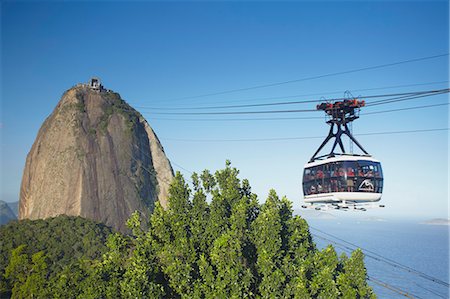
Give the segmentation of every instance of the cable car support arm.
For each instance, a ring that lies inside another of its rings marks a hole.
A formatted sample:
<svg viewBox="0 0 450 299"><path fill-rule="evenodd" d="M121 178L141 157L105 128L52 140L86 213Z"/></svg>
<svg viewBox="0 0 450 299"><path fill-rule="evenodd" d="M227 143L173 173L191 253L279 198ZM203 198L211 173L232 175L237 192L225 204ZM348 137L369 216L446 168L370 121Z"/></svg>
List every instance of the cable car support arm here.
<svg viewBox="0 0 450 299"><path fill-rule="evenodd" d="M329 103L322 103L317 106L317 110L324 110L331 118L326 122L330 124L330 129L328 135L311 158L310 162L322 157L316 157L319 153L332 138L336 138L329 154L324 156L331 157L335 156L335 149L338 144L343 154L345 154L345 149L341 138L342 134L347 135L361 150L364 154L369 155L367 151L362 146L354 137L351 133L347 125L347 123L351 122L359 117L356 115L359 110L359 108L364 106L365 102L354 99L352 100L345 100L341 102ZM335 124L338 132L334 133Z"/></svg>

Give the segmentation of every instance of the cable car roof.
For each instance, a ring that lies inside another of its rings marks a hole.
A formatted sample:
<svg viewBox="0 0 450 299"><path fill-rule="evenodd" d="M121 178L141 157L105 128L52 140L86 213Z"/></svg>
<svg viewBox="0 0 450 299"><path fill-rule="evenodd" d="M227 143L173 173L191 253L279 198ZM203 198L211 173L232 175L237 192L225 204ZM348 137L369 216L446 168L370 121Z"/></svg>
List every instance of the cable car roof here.
<svg viewBox="0 0 450 299"><path fill-rule="evenodd" d="M380 161L375 159L368 155L338 155L338 156L327 158L323 160L316 160L312 162L305 164L304 168L308 168L310 167L317 166L334 162L347 161L355 161L362 160L366 161L377 162L379 163Z"/></svg>

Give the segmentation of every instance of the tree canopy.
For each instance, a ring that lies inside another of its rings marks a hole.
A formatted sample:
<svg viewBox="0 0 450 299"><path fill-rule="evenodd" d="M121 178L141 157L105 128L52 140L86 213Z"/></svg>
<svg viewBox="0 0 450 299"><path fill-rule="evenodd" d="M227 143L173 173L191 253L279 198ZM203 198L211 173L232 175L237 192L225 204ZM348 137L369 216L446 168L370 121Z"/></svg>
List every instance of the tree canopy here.
<svg viewBox="0 0 450 299"><path fill-rule="evenodd" d="M8 264L4 275L14 297L27 297L82 298L375 298L374 293L368 285L363 253L359 250L354 251L349 258L343 254L340 258L331 245L322 250L317 249L312 239L307 222L299 216L293 214L292 204L286 197L281 198L272 189L263 205L259 203L247 180L238 179L239 171L227 162L225 168L213 174L206 170L199 174L192 174L192 191L181 174L177 173L171 184L167 210L157 203L149 222L144 224L139 214L135 212L127 223L133 234L125 235L117 233L109 234L105 244L107 249L101 256L88 258L84 257L62 268L51 268L49 263L53 244L34 252L26 253L25 247L17 243L9 251Z"/></svg>
<svg viewBox="0 0 450 299"><path fill-rule="evenodd" d="M100 223L80 217L62 216L41 220L28 220L14 221L0 227L0 297L3 298L9 295L12 287L10 283L14 278L6 279L4 275L8 266L12 275L23 275L27 276L28 271L32 271L33 264L38 262L42 265L45 262L45 269L39 269L47 273L45 277L47 279L57 275L66 267L83 259L90 260L94 260L100 258L107 248L106 245L107 236L112 232L110 228ZM18 273L15 267L20 265L23 269L22 274ZM14 267L11 263L19 264ZM12 260L16 256L16 261ZM33 273L37 271L34 268Z"/></svg>

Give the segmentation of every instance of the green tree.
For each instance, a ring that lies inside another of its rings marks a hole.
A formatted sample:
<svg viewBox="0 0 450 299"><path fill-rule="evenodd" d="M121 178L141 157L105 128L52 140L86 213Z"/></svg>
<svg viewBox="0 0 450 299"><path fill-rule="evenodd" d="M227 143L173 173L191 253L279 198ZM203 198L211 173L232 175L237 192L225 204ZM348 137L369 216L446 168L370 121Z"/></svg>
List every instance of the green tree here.
<svg viewBox="0 0 450 299"><path fill-rule="evenodd" d="M209 222L210 215L209 208L208 204L206 200L206 194L203 189L204 188L199 187L196 191L193 197L192 203L191 218L191 225L190 225L192 236L193 241L193 245L196 249L198 258L201 254L207 252L208 246L207 242L205 242L206 234L206 228Z"/></svg>
<svg viewBox="0 0 450 299"><path fill-rule="evenodd" d="M308 298L310 297L308 289L311 277L314 270L313 257L316 251L309 229L307 222L299 216L294 216L286 221L287 230L285 255L283 259L282 268L287 278L284 290L284 297L287 298L291 297L296 298Z"/></svg>
<svg viewBox="0 0 450 299"><path fill-rule="evenodd" d="M170 187L167 210L157 203L148 223L136 211L127 222L131 234L110 233L101 226L80 218L64 217L33 222L25 221L0 230L6 242L0 242L0 268L2 275L1 294L18 298L40 297L47 298L267 298L376 298L368 284L363 253L359 250L353 252L349 258L344 253L339 260L332 245L319 251L313 242L307 222L299 216L293 216L292 204L286 197L280 199L273 189L264 204L260 205L247 180L238 179L239 171L227 161L225 168L212 174L206 170L200 175L192 174L193 194L181 174L177 173ZM24 244L35 244L36 248L30 248ZM28 229L38 235L29 234Z"/></svg>
<svg viewBox="0 0 450 299"><path fill-rule="evenodd" d="M12 287L12 293L15 294L15 293L20 294L20 287L25 283L29 269L29 259L27 254L23 253L26 246L25 245L21 245L16 248L12 250L10 260L8 266L6 267L4 277L9 280L9 282Z"/></svg>
<svg viewBox="0 0 450 299"><path fill-rule="evenodd" d="M53 275L51 280L49 283L49 297L57 299L76 298L82 293L84 292L85 280L92 274L91 269L92 265L92 261L84 261L80 260L64 267L62 270L57 273L57 275Z"/></svg>
<svg viewBox="0 0 450 299"><path fill-rule="evenodd" d="M45 251L45 260L47 267L47 273L46 282L50 283L58 281L59 275L66 268L76 263L80 260L91 260L99 258L107 249L105 244L107 236L111 233L111 229L104 225L81 217L60 216L43 220L23 220L12 222L6 225L0 226L0 298L8 297L12 295L12 284L10 280L5 277L5 271L12 258L12 250L24 244L21 253L27 256L29 261L29 268L32 264L32 256L41 251Z"/></svg>
<svg viewBox="0 0 450 299"><path fill-rule="evenodd" d="M250 269L245 267L245 263L242 251L241 241L237 235L232 231L227 232L229 233L224 233L215 241L210 254L210 260L211 266L216 270L212 272L214 278L209 288L212 293L206 293L206 298L248 298L252 294L250 289L252 277Z"/></svg>
<svg viewBox="0 0 450 299"><path fill-rule="evenodd" d="M318 252L314 255L313 259L315 270L315 272L312 278L310 286L310 292L313 297L318 298L328 298L330 299L339 297L339 291L336 284L336 277L338 265L339 263L336 251L332 245L329 246Z"/></svg>
<svg viewBox="0 0 450 299"><path fill-rule="evenodd" d="M260 277L259 292L263 298L281 298L283 293L283 288L286 278L281 268L281 261L284 254L282 247L282 221L280 213L281 202L274 190L270 190L268 197L253 225L254 240L256 248L257 258L256 266Z"/></svg>
<svg viewBox="0 0 450 299"><path fill-rule="evenodd" d="M43 298L47 297L46 289L47 277L47 264L45 260L45 255L43 251L38 252L32 255L31 260L26 253L23 253L25 249L26 245L21 245L13 250L10 261L5 270L5 277L11 281L12 286L12 298Z"/></svg>
<svg viewBox="0 0 450 299"><path fill-rule="evenodd" d="M47 280L47 267L46 258L44 252L40 251L32 255L31 262L31 266L25 282L20 288L23 295L22 297L26 297L31 298L35 297L38 298L43 298L48 297L46 288Z"/></svg>
<svg viewBox="0 0 450 299"><path fill-rule="evenodd" d="M128 253L128 242L125 237L118 233L114 233L109 236L106 243L108 250L99 261L95 261L88 270L87 277L83 282L81 290L81 298L120 298L120 283L125 270L123 265Z"/></svg>
<svg viewBox="0 0 450 299"><path fill-rule="evenodd" d="M256 197L249 192L240 192L240 198L232 198L231 211L228 230L215 239L210 253L209 260L203 255L201 262L202 264L200 268L205 270L202 273L204 282L207 286L205 296L207 298L213 297L218 298L247 298L254 297L255 269L254 263L255 259L255 247L251 239L251 224L255 220L259 209L256 201ZM228 192L220 187L215 194L236 194L233 192ZM221 185L224 187L232 187L235 191L235 184ZM237 172L229 172L229 175L236 176ZM241 190L245 188L244 183ZM227 201L227 198L221 202Z"/></svg>
<svg viewBox="0 0 450 299"><path fill-rule="evenodd" d="M367 283L367 273L366 269L364 265L364 256L363 252L359 248L352 253L350 259L345 255L341 256L342 271L337 278L337 284L343 298L376 298L371 288Z"/></svg>
<svg viewBox="0 0 450 299"><path fill-rule="evenodd" d="M183 297L190 297L193 292L193 285L198 275L195 270L196 253L193 245L193 241L191 229L191 213L192 205L190 201L190 191L181 174L178 171L169 189L168 208L166 211L158 206L151 220L152 227L155 228L154 232L156 245L158 249L157 256L163 272L166 276L168 280L168 285L173 292Z"/></svg>
<svg viewBox="0 0 450 299"><path fill-rule="evenodd" d="M125 271L120 282L121 294L122 298L162 298L164 294L163 286L157 282L159 274L160 275L153 244L153 238L149 232L145 233L142 227L140 216L136 211L127 222L127 225L133 233L131 240L132 244L132 252L125 264Z"/></svg>

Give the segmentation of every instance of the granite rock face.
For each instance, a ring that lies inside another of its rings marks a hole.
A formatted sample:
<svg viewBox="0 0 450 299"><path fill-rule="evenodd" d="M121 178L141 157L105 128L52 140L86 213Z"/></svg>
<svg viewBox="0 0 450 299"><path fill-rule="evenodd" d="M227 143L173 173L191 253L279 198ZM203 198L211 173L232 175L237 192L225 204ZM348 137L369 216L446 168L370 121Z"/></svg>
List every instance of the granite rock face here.
<svg viewBox="0 0 450 299"><path fill-rule="evenodd" d="M173 177L173 170L156 135L145 119L135 110L120 98L120 94L104 90L93 90L87 85L80 84L66 91L52 114L45 120L27 157L20 192L19 219L36 219L52 217L61 214L84 217L101 222L121 231L126 231L126 221L134 210L140 211L144 216L148 216L157 200L166 208L169 183Z"/></svg>

